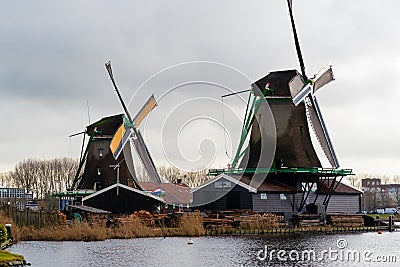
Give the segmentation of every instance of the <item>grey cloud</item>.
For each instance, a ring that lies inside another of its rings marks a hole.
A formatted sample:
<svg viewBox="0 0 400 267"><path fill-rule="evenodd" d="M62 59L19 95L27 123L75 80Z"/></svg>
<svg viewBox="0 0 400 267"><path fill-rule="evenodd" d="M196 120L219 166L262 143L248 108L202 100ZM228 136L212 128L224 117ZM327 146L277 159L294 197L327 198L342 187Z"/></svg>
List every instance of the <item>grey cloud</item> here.
<svg viewBox="0 0 400 267"><path fill-rule="evenodd" d="M122 112L104 67L104 62L111 58L117 82L127 102L144 80L161 69L179 63L194 60L207 60L220 62L237 68L255 80L274 70L298 68L298 64L285 1L201 1L197 2L177 1L71 1L64 3L49 1L23 2L2 2L0 10L0 59L0 122L15 134L0 134L0 148L9 151L8 156L0 156L0 171L26 157L52 157L70 154L68 135L83 128L87 123L86 100L89 100L92 121L108 115ZM390 126L397 111L392 107L398 104L398 79L400 67L397 63L400 40L397 33L399 3L395 1L376 2L359 0L347 2L311 1L294 1L294 12L307 71L310 76L327 63L332 62L337 80L319 92L318 96L335 145L348 166L352 165L357 155L374 157L378 153L383 153L396 161L398 126ZM134 113L152 92L163 89L163 83L156 83L132 103L131 109ZM378 124L387 137L383 140L367 126L369 116L376 118L380 120ZM196 96L188 90L181 92L183 98ZM74 139L73 150L79 150L81 144ZM40 119L40 127L35 126L31 118ZM29 142L24 136L35 138L35 143ZM369 145L378 139L383 145ZM360 135L364 137L357 142L352 141ZM227 117L227 124L236 121Z"/></svg>

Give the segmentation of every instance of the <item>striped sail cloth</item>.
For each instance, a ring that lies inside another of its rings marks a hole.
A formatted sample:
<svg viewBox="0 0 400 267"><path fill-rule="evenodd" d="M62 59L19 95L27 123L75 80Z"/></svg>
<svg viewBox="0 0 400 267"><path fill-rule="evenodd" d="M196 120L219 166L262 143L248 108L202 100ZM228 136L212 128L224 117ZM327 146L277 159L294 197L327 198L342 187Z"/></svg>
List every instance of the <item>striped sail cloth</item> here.
<svg viewBox="0 0 400 267"><path fill-rule="evenodd" d="M137 129L141 123L144 119L155 106L157 106L157 103L154 97L154 95L152 95L138 113L134 119L134 124Z"/></svg>
<svg viewBox="0 0 400 267"><path fill-rule="evenodd" d="M114 158L117 159L121 152L122 152L123 148L129 139L129 138L131 134L131 130L127 127L126 128L126 123L122 123L114 135L112 140L110 144L110 148ZM125 121L125 116L124 119Z"/></svg>

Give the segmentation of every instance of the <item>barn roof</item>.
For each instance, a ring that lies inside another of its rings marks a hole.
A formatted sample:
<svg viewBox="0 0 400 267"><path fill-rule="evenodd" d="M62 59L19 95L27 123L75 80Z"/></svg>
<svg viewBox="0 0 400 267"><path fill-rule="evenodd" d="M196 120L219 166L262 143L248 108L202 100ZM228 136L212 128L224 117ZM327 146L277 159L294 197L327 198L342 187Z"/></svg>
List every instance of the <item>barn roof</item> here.
<svg viewBox="0 0 400 267"><path fill-rule="evenodd" d="M254 193L260 192L283 193L296 193L301 191L295 188L286 185L280 184L265 180L259 185L256 188L252 183L252 178L244 176L243 177L223 174L220 174L215 178L206 182L200 186L192 190L192 193L218 180L222 178L226 179L244 188L245 188Z"/></svg>
<svg viewBox="0 0 400 267"><path fill-rule="evenodd" d="M191 188L184 184L163 183L159 184L151 182L142 182L138 185L145 191L152 191L158 188L159 188L166 193L160 197L164 198L163 199L165 203L174 204L187 204L191 202L192 198L190 191Z"/></svg>
<svg viewBox="0 0 400 267"><path fill-rule="evenodd" d="M257 192L262 192L281 193L296 193L301 192L301 191L293 187L286 185L274 182L268 181L266 178L257 188ZM249 177L245 176L241 178L241 181L245 183L250 185L252 179Z"/></svg>
<svg viewBox="0 0 400 267"><path fill-rule="evenodd" d="M333 194L361 194L364 192L360 190L349 185L347 185L338 181L335 181L334 187L335 186L337 186L335 192L334 190ZM330 179L324 183L320 183L322 193L326 193L328 192L330 187L334 181L335 180Z"/></svg>
<svg viewBox="0 0 400 267"><path fill-rule="evenodd" d="M257 189L241 181L240 176L227 175L225 174L221 174L210 180L201 185L200 186L193 189L190 191L193 193L210 184L220 179L225 179L234 183L254 193L258 192L257 191Z"/></svg>
<svg viewBox="0 0 400 267"><path fill-rule="evenodd" d="M82 201L85 201L92 198L105 192L113 189L117 187L123 188L130 191L143 195L149 197L153 198L158 201L163 202L163 199L153 195L137 189L125 185L118 183L116 183L112 185L96 192L90 195L83 198Z"/></svg>
<svg viewBox="0 0 400 267"><path fill-rule="evenodd" d="M88 212L98 214L107 214L111 213L111 212L96 208L90 207L91 206L81 205L67 205L70 207L75 209L79 209L79 210Z"/></svg>

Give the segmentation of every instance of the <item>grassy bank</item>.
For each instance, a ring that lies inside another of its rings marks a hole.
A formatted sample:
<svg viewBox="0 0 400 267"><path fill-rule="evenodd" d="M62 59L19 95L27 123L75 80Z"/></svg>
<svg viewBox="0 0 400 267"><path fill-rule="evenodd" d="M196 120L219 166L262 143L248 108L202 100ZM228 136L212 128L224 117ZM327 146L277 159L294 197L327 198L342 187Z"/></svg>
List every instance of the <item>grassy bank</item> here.
<svg viewBox="0 0 400 267"><path fill-rule="evenodd" d="M21 264L25 265L25 260L23 256L21 255L9 253L8 251L3 250L1 251L0 252L0 267L3 267L10 266L10 262L14 264L14 265L18 264L23 265Z"/></svg>

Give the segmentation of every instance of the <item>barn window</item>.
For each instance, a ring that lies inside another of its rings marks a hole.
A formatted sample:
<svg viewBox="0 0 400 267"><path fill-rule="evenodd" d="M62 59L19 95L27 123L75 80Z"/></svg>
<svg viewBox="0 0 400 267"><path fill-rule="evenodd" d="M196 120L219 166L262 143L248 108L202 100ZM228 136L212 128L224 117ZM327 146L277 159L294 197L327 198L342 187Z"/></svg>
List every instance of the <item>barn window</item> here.
<svg viewBox="0 0 400 267"><path fill-rule="evenodd" d="M280 200L286 200L287 198L285 194L280 194Z"/></svg>
<svg viewBox="0 0 400 267"><path fill-rule="evenodd" d="M216 181L214 184L215 188L222 188L223 186L223 182L221 181Z"/></svg>
<svg viewBox="0 0 400 267"><path fill-rule="evenodd" d="M265 193L261 193L260 195L261 199L266 200L267 198L267 194Z"/></svg>
<svg viewBox="0 0 400 267"><path fill-rule="evenodd" d="M223 182L223 187L226 188L230 188L231 186L231 182L230 181L227 181Z"/></svg>

